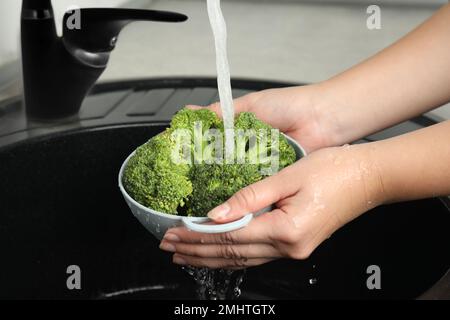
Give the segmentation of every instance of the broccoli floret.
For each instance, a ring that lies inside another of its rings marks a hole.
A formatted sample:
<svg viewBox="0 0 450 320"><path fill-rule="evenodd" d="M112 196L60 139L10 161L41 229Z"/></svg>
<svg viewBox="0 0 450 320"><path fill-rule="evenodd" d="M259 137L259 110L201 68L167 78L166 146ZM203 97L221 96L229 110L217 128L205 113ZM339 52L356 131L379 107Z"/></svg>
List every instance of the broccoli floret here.
<svg viewBox="0 0 450 320"><path fill-rule="evenodd" d="M172 118L171 125L171 129L175 130L178 129L189 129L193 134L193 129L196 123L202 123L202 133L209 129L223 129L223 124L220 118L213 112L207 109L194 110L188 109L182 109Z"/></svg>
<svg viewBox="0 0 450 320"><path fill-rule="evenodd" d="M137 149L135 154L129 161L124 173L123 183L124 187L131 197L141 204L154 210L177 215L179 207L183 207L188 197L192 192L193 188L191 183L188 178L190 167L186 164L178 164L173 162L171 156L175 143L170 130L167 130L162 133L154 137L145 144Z"/></svg>
<svg viewBox="0 0 450 320"><path fill-rule="evenodd" d="M238 115L235 121L235 130L253 130L256 137L257 144L253 145L248 145L249 137L245 140L248 146L247 155L248 156L255 152L258 156L260 169L264 175L271 175L295 162L296 158L295 150L290 145L286 138L282 134L277 131L278 137L278 147L272 143L272 127L257 118L255 114L247 112L243 112ZM278 155L278 166L275 168L271 168L271 159L276 157ZM253 149L257 147L257 151Z"/></svg>
<svg viewBox="0 0 450 320"><path fill-rule="evenodd" d="M284 136L280 136L279 149L279 161L280 167L281 169L286 167L292 164L296 161L296 155L295 151L288 141Z"/></svg>
<svg viewBox="0 0 450 320"><path fill-rule="evenodd" d="M243 112L238 114L235 120L235 129L239 129L248 130L252 129L255 130L271 130L272 128L271 126L258 119L254 113L248 112Z"/></svg>
<svg viewBox="0 0 450 320"><path fill-rule="evenodd" d="M194 165L191 170L190 174L190 178L193 185L193 196L189 198L187 206L187 212L189 216L205 216L212 209L230 198L234 194L241 189L262 179L263 177L257 165L245 164L212 164L210 165L205 164L201 165Z"/></svg>
<svg viewBox="0 0 450 320"><path fill-rule="evenodd" d="M181 109L172 119L170 128L174 133L178 130L187 130L189 133L191 141L191 150L194 160L199 160L202 162L208 162L209 159L213 162L211 158L217 156L213 153L211 153L205 158L206 153L203 152L208 145L208 141L203 141L203 135L210 130L215 130L220 134L223 140L223 133L224 129L222 120L217 115L217 114L207 109L192 110L190 109Z"/></svg>
<svg viewBox="0 0 450 320"><path fill-rule="evenodd" d="M240 113L235 120L236 137L236 146L240 143L243 148L243 161L238 161L234 164L225 164L214 162L207 162L217 156L213 147L210 154L203 152L201 161L191 161L197 151L198 141L208 129L216 129L221 139L224 143L224 130L223 123L216 114L206 109L197 110L183 109L173 117L170 128L150 140L145 144L137 149L135 154L130 160L124 172L123 183L126 190L135 200L145 206L161 212L172 214L186 214L190 216L204 216L213 208L226 200L239 190L262 179L266 176L275 173L276 169L271 168L271 157L278 155L280 169L292 164L296 159L294 150L289 144L285 137L279 135L278 146L272 143L271 134L272 127L257 119L253 113ZM178 150L179 146L176 133L182 128L187 133L189 159L183 158L188 162L173 162L173 154L177 152L184 157L183 149ZM250 143L250 138L246 135L242 138L239 134L247 130L253 130L256 141L254 145ZM208 147L208 142L202 140L200 144L202 148ZM255 153L258 157L256 162L250 161ZM224 152L222 143L220 155ZM262 153L267 158L259 157Z"/></svg>

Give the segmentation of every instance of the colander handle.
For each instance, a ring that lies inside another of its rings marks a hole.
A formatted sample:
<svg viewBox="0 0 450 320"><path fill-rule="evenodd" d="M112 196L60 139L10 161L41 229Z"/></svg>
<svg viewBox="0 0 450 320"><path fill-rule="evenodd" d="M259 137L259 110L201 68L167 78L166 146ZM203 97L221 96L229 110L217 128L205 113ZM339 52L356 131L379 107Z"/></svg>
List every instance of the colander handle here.
<svg viewBox="0 0 450 320"><path fill-rule="evenodd" d="M242 218L238 220L229 223L223 224L200 224L193 221L188 218L190 217L183 217L182 220L183 224L189 229L195 232L212 234L229 232L238 230L248 225L253 218L253 214L247 214Z"/></svg>

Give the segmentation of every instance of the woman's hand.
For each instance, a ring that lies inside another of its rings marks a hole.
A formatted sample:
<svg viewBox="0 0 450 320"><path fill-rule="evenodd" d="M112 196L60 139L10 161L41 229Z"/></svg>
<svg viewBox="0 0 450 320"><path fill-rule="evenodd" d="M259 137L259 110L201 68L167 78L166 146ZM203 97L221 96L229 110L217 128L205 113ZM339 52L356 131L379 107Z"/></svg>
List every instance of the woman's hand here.
<svg viewBox="0 0 450 320"><path fill-rule="evenodd" d="M245 112L254 112L258 118L290 136L296 140L309 152L328 146L336 146L330 138L334 136L329 130L334 127L325 123L328 119L326 114L323 115L321 111L316 105L316 96L319 96L321 90L317 84L308 86L266 90L249 94L235 100L234 103L236 113ZM221 116L221 111L219 103L215 103L207 107ZM191 108L201 108L197 106L187 106Z"/></svg>
<svg viewBox="0 0 450 320"><path fill-rule="evenodd" d="M174 253L173 262L182 265L203 266L213 268L240 268L259 265L278 258L287 257L295 259L306 259L319 244L328 238L339 228L359 215L383 202L383 185L380 178L379 167L370 160L370 145L357 145L322 149L303 159L273 176L245 188L236 194L225 203L210 212L209 217L221 224L238 219L249 212L254 212L275 203L277 208L271 212L258 216L246 228L233 232L213 235L193 232L181 227L168 230L161 244L161 249Z"/></svg>
<svg viewBox="0 0 450 320"><path fill-rule="evenodd" d="M340 227L364 212L384 202L398 201L450 194L450 171L448 167L450 152L448 141L450 121L402 136L373 144L334 148L325 148L356 140L432 109L449 101L450 61L447 56L450 50L449 34L450 5L445 5L430 19L397 43L357 66L331 79L316 85L303 87L269 90L253 93L236 100L236 112L252 111L262 120L286 133L298 141L309 151L321 149L277 174L244 189L208 214L216 222L228 222L239 218L249 212L255 212L275 202L277 209L254 219L246 228L233 232L216 235L201 234L178 228L169 230L161 244L162 249L175 253L174 263L198 266L237 268L257 265L282 257L301 259L308 257L314 249ZM209 107L220 114L217 104Z"/></svg>

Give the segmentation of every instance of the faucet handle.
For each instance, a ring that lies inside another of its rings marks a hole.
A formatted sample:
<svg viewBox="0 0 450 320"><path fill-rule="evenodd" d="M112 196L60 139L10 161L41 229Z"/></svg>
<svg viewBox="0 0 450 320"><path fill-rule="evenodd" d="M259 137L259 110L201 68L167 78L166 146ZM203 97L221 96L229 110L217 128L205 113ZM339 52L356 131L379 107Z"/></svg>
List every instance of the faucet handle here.
<svg viewBox="0 0 450 320"><path fill-rule="evenodd" d="M187 20L187 16L179 13L164 11L131 9L109 8L83 8L77 12L71 11L66 12L63 19L63 40L66 46L72 51L80 49L89 53L108 53L114 49L119 34L125 26L134 21L148 21L171 22L183 22ZM75 19L79 18L79 26L74 25L70 26L71 22L69 19Z"/></svg>

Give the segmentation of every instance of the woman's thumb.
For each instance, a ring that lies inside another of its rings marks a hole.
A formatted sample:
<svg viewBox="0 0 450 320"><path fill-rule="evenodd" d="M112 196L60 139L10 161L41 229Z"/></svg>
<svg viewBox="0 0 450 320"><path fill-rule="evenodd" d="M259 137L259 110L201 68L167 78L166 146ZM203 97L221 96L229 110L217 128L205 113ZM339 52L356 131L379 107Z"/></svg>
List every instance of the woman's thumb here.
<svg viewBox="0 0 450 320"><path fill-rule="evenodd" d="M255 213L277 202L283 198L287 192L284 174L280 173L248 186L240 190L224 203L215 208L208 213L208 217L218 223L225 223L239 219L249 213Z"/></svg>

